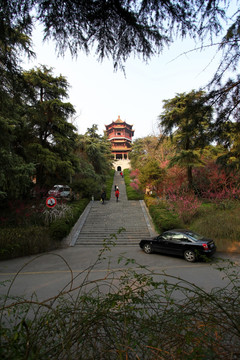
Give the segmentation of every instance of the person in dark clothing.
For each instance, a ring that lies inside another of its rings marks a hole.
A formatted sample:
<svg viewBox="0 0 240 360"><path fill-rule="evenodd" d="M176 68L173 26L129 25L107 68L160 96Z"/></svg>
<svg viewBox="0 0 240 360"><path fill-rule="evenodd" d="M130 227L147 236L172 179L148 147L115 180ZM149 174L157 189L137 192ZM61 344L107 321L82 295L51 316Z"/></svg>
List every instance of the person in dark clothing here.
<svg viewBox="0 0 240 360"><path fill-rule="evenodd" d="M106 198L106 194L105 190L103 190L101 196L102 203L103 205Z"/></svg>
<svg viewBox="0 0 240 360"><path fill-rule="evenodd" d="M119 195L120 193L118 188L117 186L115 193L116 201L118 202Z"/></svg>

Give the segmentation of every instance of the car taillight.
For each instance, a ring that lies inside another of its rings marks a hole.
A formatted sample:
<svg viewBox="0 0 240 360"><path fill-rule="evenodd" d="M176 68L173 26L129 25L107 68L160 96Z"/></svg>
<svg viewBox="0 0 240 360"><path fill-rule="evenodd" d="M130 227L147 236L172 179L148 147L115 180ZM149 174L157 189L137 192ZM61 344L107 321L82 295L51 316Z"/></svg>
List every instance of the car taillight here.
<svg viewBox="0 0 240 360"><path fill-rule="evenodd" d="M202 245L204 249L204 250L208 250L208 245L206 243L202 244Z"/></svg>

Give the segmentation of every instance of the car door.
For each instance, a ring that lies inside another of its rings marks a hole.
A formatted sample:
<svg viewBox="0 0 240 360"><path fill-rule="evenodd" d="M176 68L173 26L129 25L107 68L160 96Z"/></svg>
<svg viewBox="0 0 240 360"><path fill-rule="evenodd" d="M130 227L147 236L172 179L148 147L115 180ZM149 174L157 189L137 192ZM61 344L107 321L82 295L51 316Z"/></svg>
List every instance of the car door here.
<svg viewBox="0 0 240 360"><path fill-rule="evenodd" d="M186 240L185 239L184 234L178 233L172 233L171 236L172 234L171 238L168 243L168 250L169 254L180 255L184 254L183 253Z"/></svg>
<svg viewBox="0 0 240 360"><path fill-rule="evenodd" d="M153 247L154 251L162 253L168 253L169 243L171 236L169 235L163 234L165 235L160 235L157 237L156 237L154 242L153 243Z"/></svg>

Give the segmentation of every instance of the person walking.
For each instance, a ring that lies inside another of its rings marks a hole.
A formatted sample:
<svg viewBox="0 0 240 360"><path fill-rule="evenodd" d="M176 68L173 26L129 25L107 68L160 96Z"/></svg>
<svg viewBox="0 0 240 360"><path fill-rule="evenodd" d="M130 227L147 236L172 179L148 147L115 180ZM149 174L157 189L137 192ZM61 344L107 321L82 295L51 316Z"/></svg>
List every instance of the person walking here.
<svg viewBox="0 0 240 360"><path fill-rule="evenodd" d="M101 196L102 203L103 205L106 198L106 194L105 190L103 190Z"/></svg>
<svg viewBox="0 0 240 360"><path fill-rule="evenodd" d="M119 193L120 195L119 189L117 186L115 193L116 200L118 203Z"/></svg>

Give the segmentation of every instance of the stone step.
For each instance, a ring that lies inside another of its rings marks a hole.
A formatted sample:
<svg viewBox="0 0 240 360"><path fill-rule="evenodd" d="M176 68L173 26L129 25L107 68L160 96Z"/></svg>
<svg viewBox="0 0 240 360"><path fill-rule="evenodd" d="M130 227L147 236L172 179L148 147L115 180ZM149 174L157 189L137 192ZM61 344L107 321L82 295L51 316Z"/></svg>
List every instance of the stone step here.
<svg viewBox="0 0 240 360"><path fill-rule="evenodd" d="M103 242L91 242L83 241L80 243L76 243L75 246L102 246L103 244ZM139 243L138 242L134 242L125 241L125 242L117 243L113 244L116 246L131 246L138 247L139 245Z"/></svg>
<svg viewBox="0 0 240 360"><path fill-rule="evenodd" d="M112 191L112 197L103 205L98 201L92 201L86 209L86 213L82 215L82 222L79 218L79 224L76 225L75 232L71 239L71 246L77 245L81 246L88 245L102 245L104 241L108 240L113 241L116 245L131 246L139 246L140 239L153 237L154 229L142 201L128 201L127 199L124 181L116 171L114 179L113 188L116 183L119 187L120 193L119 203L115 201L114 195L114 191ZM126 230L119 233L117 232L121 228Z"/></svg>
<svg viewBox="0 0 240 360"><path fill-rule="evenodd" d="M135 233L139 234L144 233L148 233L147 228L131 228L127 227L123 228L119 227L115 228L102 227L98 229L94 229L90 227L84 227L86 228L82 228L81 233L90 233L88 232L95 234L106 232L109 233L115 233L119 232L120 233Z"/></svg>
<svg viewBox="0 0 240 360"><path fill-rule="evenodd" d="M105 238L108 237L114 237L118 239L119 241L123 239L128 239L139 240L139 241L144 238L150 238L149 234L147 233L139 235L130 234L120 235L115 232L113 233L103 233L99 235L85 234L87 233L79 235L78 240L79 241L84 238L85 239L96 239L96 240L100 239L100 240Z"/></svg>

